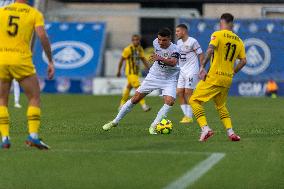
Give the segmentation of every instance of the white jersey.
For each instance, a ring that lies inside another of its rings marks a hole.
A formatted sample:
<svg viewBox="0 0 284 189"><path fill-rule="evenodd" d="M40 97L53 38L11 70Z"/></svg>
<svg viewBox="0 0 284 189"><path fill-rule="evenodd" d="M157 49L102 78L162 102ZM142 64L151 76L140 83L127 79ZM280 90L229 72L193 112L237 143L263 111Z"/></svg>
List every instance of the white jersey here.
<svg viewBox="0 0 284 189"><path fill-rule="evenodd" d="M194 74L199 72L199 66L198 55L202 53L202 50L197 40L191 37L188 37L188 38L184 43L181 39L177 41L177 47L178 49L180 54L179 65L181 69L181 72L189 73Z"/></svg>
<svg viewBox="0 0 284 189"><path fill-rule="evenodd" d="M180 68L179 68L178 64L175 66L170 66L160 61L155 61L153 65L150 69L149 74L157 78L164 79L172 79L177 80ZM155 53L160 56L164 58L167 58L174 57L178 59L179 59L179 55L180 56L176 45L172 43L171 44L167 49L162 49L158 43L158 39L157 38L153 41L153 45Z"/></svg>

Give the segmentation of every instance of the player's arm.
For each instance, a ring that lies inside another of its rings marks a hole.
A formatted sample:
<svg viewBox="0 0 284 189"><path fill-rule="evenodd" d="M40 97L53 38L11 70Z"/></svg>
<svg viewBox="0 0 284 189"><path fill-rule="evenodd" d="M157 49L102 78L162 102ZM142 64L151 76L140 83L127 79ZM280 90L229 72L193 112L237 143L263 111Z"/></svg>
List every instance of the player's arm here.
<svg viewBox="0 0 284 189"><path fill-rule="evenodd" d="M177 53L173 53L171 57L167 58L165 58L160 56L155 53L151 56L150 60L153 61L160 61L167 65L172 66L176 66L176 65L178 62L179 57L179 53L175 52Z"/></svg>
<svg viewBox="0 0 284 189"><path fill-rule="evenodd" d="M234 71L234 73L238 73L246 64L247 62L246 58L241 58L243 59L240 59L239 63L235 66Z"/></svg>
<svg viewBox="0 0 284 189"><path fill-rule="evenodd" d="M205 57L203 51L202 53L198 55L199 61L200 65L201 63L201 61L202 63Z"/></svg>
<svg viewBox="0 0 284 189"><path fill-rule="evenodd" d="M234 73L238 73L246 64L247 62L246 58L246 54L244 44L245 43L241 42L241 47L240 45L241 49L240 52L237 58L240 60L238 64L236 65L234 69Z"/></svg>
<svg viewBox="0 0 284 189"><path fill-rule="evenodd" d="M146 69L150 69L150 66L148 62L145 57L141 57L141 59L143 63L143 65L144 65Z"/></svg>
<svg viewBox="0 0 284 189"><path fill-rule="evenodd" d="M54 64L52 58L52 53L50 43L48 37L44 28L44 26L36 26L35 29L36 33L40 40L42 46L47 57L48 61L48 68L47 72L48 76L48 79L52 79L54 76L55 69L54 68Z"/></svg>
<svg viewBox="0 0 284 189"><path fill-rule="evenodd" d="M119 62L118 66L118 70L116 75L118 76L116 77L120 77L121 75L121 69L125 60L126 59L122 56Z"/></svg>
<svg viewBox="0 0 284 189"><path fill-rule="evenodd" d="M200 79L205 80L207 73L206 68L205 70L206 65L211 58L214 52L214 50L215 46L211 44L210 43L203 59L200 63L200 67L199 76Z"/></svg>

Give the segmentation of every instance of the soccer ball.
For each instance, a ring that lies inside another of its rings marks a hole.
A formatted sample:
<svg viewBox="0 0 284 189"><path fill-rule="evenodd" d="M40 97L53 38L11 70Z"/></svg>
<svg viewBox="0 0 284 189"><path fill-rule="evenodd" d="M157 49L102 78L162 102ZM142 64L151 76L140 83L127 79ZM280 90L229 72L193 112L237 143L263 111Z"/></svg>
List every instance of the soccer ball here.
<svg viewBox="0 0 284 189"><path fill-rule="evenodd" d="M156 127L156 131L161 134L170 134L172 130L172 122L170 120L166 119L162 119L157 125Z"/></svg>

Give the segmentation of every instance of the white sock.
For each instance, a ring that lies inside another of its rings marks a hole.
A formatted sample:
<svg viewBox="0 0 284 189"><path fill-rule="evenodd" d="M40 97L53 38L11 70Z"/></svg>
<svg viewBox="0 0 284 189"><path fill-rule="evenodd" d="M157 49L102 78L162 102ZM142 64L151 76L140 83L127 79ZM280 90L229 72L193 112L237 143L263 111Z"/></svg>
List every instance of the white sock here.
<svg viewBox="0 0 284 189"><path fill-rule="evenodd" d="M232 128L228 129L227 130L227 135L229 136L233 134L234 134L234 132Z"/></svg>
<svg viewBox="0 0 284 189"><path fill-rule="evenodd" d="M15 80L13 80L14 94L14 100L15 104L19 104L20 94L20 88L19 83Z"/></svg>
<svg viewBox="0 0 284 189"><path fill-rule="evenodd" d="M201 128L203 132L211 130L209 127L210 126L205 125L207 126L205 126Z"/></svg>
<svg viewBox="0 0 284 189"><path fill-rule="evenodd" d="M2 142L5 142L6 139L10 139L9 138L8 136L4 136L6 137L2 137Z"/></svg>
<svg viewBox="0 0 284 189"><path fill-rule="evenodd" d="M187 104L181 104L180 106L185 116L187 116Z"/></svg>
<svg viewBox="0 0 284 189"><path fill-rule="evenodd" d="M30 133L30 137L34 139L38 139L38 133Z"/></svg>
<svg viewBox="0 0 284 189"><path fill-rule="evenodd" d="M190 105L187 105L187 116L191 118L193 117L193 113L192 109Z"/></svg>
<svg viewBox="0 0 284 189"><path fill-rule="evenodd" d="M132 103L130 98L121 108L115 119L112 121L115 123L119 123L119 122L127 113L131 111L131 110L135 104Z"/></svg>
<svg viewBox="0 0 284 189"><path fill-rule="evenodd" d="M164 117L168 116L167 115L167 114L172 107L173 106L170 106L166 104L163 105L163 106L159 111L155 119L152 123L151 125L152 127L156 127L156 126L163 118Z"/></svg>

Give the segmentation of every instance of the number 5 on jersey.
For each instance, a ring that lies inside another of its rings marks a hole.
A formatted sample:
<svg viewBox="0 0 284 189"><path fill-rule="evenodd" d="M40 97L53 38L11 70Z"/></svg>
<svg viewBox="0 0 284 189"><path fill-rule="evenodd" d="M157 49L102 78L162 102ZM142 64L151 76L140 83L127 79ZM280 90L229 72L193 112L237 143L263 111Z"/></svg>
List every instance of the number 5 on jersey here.
<svg viewBox="0 0 284 189"><path fill-rule="evenodd" d="M15 37L18 33L19 25L18 27L18 22L20 18L19 16L9 16L9 20L8 25L10 29L10 30L7 31L8 35L13 36L11 37Z"/></svg>

